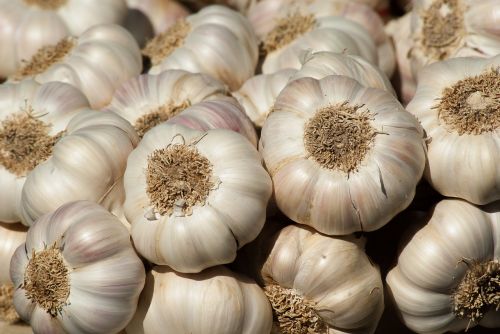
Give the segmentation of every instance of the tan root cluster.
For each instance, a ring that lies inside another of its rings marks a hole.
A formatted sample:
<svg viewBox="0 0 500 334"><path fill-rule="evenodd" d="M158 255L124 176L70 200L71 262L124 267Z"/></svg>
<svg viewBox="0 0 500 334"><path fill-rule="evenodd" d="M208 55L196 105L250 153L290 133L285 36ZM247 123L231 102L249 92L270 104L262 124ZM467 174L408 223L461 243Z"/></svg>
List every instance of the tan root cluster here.
<svg viewBox="0 0 500 334"><path fill-rule="evenodd" d="M276 26L266 37L263 43L263 48L266 53L270 53L283 47L289 44L299 37L313 29L316 23L316 21L313 15L303 15L297 12L289 15L284 18L279 19Z"/></svg>
<svg viewBox="0 0 500 334"><path fill-rule="evenodd" d="M142 53L150 59L153 65L158 65L165 58L169 55L176 49L183 45L186 37L192 28L186 20L179 20L174 25L164 32L156 36L148 42L146 46L143 48Z"/></svg>
<svg viewBox="0 0 500 334"><path fill-rule="evenodd" d="M177 105L170 103L161 106L151 112L144 115L137 119L134 126L140 138L142 138L148 130L166 121L180 113L191 105L189 101L185 101Z"/></svg>

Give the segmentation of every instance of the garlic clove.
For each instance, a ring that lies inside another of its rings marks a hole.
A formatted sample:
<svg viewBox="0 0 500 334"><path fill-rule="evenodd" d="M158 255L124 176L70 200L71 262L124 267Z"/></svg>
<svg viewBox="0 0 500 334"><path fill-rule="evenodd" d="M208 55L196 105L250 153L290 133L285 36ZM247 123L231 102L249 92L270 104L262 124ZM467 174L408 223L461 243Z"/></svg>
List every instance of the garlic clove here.
<svg viewBox="0 0 500 334"><path fill-rule="evenodd" d="M30 324L34 332L39 333L47 333L62 334L67 333L58 322L58 321L53 318L50 314L39 306L35 306L33 311L31 314ZM17 308L17 303L15 300L16 310Z"/></svg>

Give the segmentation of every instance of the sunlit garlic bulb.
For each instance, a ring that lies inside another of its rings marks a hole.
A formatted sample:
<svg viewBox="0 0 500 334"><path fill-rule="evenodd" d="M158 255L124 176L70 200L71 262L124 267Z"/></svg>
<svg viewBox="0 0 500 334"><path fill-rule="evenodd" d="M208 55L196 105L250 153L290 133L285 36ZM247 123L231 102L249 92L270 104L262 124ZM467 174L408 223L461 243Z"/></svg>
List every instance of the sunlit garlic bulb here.
<svg viewBox="0 0 500 334"><path fill-rule="evenodd" d="M166 265L180 272L198 272L211 266L233 262L237 249L256 238L265 221L266 208L272 189L271 179L262 166L259 153L247 139L233 131L223 130L198 131L174 124L163 123L148 131L138 146L130 155L124 177L126 194L125 215L132 225L131 232L137 251L152 263Z"/></svg>
<svg viewBox="0 0 500 334"><path fill-rule="evenodd" d="M310 228L291 225L283 229L267 242L270 250L260 269L259 277L263 280L265 292L273 308L276 333L309 333L328 334L351 333L374 333L384 308L384 297L382 281L378 267L372 263L364 251L364 239L357 239L352 236L338 238L325 236Z"/></svg>
<svg viewBox="0 0 500 334"><path fill-rule="evenodd" d="M10 77L10 81L16 82L28 78L32 78L36 81L42 83L54 81L66 82L80 89L88 98L92 107L97 108L104 107L112 98L114 90L127 80L140 74L142 67L142 61L139 47L130 33L119 25L98 25L87 30L78 37L72 36L63 38L54 45L43 46L39 51L15 73Z"/></svg>
<svg viewBox="0 0 500 334"><path fill-rule="evenodd" d="M51 154L44 162L36 166L28 175L22 189L21 206L21 220L26 225L32 225L34 221L43 215L56 209L65 202L80 200L89 200L100 204L120 218L126 223L122 213L124 200L123 178L128 156L139 140L133 127L124 119L112 112L95 111L87 109L77 113L65 127L60 126L64 132L58 142L53 146Z"/></svg>
<svg viewBox="0 0 500 334"><path fill-rule="evenodd" d="M55 211L40 218L28 231L26 243L17 248L11 262L10 275L16 289L14 295L14 305L21 318L31 325L35 333L117 333L125 327L135 313L140 293L144 285L145 273L143 264L135 252L127 230L118 219L102 207L92 202L80 201L65 204Z"/></svg>
<svg viewBox="0 0 500 334"><path fill-rule="evenodd" d="M442 200L433 210L427 225L417 232L399 255L398 265L387 274L387 283L405 324L413 331L420 333L444 333L449 331L458 332L478 325L491 328L500 328L500 201L481 208L476 207L464 201L456 199Z"/></svg>
<svg viewBox="0 0 500 334"><path fill-rule="evenodd" d="M259 145L267 168L273 180L276 202L282 212L297 223L309 225L320 232L331 235L342 235L360 231L370 231L380 228L398 213L408 206L414 196L416 184L420 180L425 164L425 148L422 129L415 118L404 110L394 96L383 90L363 87L355 80L341 76L329 76L322 79L302 78L290 82L277 98L274 109L264 124Z"/></svg>
<svg viewBox="0 0 500 334"><path fill-rule="evenodd" d="M140 334L174 333L183 334L205 334L209 333L226 334L269 334L272 326L272 312L269 302L260 287L248 278L233 272L222 266L207 269L200 273L194 274L180 274L165 266L154 267L147 276L145 287L140 299L137 313L127 327L127 333Z"/></svg>
<svg viewBox="0 0 500 334"><path fill-rule="evenodd" d="M472 203L485 204L500 199L500 172L498 165L500 130L500 55L490 59L470 58L451 59L433 64L421 70L416 95L406 109L419 119L428 137L428 165L425 176L437 191L446 196L463 198Z"/></svg>
<svg viewBox="0 0 500 334"><path fill-rule="evenodd" d="M206 73L224 82L233 90L238 89L244 81L253 75L257 63L258 55L257 39L247 19L241 14L226 7L214 5L205 8L195 14L188 16L184 19L179 21L167 30L150 41L143 50L143 54L150 58L153 66L149 71L150 74L157 74L168 69L180 69L196 73Z"/></svg>
<svg viewBox="0 0 500 334"><path fill-rule="evenodd" d="M55 44L62 39L70 35L78 36L92 26L107 23L120 23L126 16L126 5L124 0L89 0L85 1L77 0L0 0L0 46L0 77L6 77L14 73L42 47Z"/></svg>
<svg viewBox="0 0 500 334"><path fill-rule="evenodd" d="M500 2L496 0L417 0L413 3L411 32L414 43L410 53L411 57L411 67L415 76L422 67L433 62L450 58L474 56L481 57L491 57L500 53L500 6Z"/></svg>
<svg viewBox="0 0 500 334"><path fill-rule="evenodd" d="M65 83L53 83L39 84L29 79L18 84L0 84L0 190L0 222L17 223L21 220L21 192L27 176L37 166L49 158L53 153L54 146L65 133L65 129L72 117L82 110L89 107L89 103L85 96L77 89Z"/></svg>

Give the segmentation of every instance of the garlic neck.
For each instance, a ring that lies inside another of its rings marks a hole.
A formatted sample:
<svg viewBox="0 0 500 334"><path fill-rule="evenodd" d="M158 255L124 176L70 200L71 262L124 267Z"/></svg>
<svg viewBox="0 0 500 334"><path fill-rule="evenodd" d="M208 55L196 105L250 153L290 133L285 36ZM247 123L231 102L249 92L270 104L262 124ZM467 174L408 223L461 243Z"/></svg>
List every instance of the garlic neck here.
<svg viewBox="0 0 500 334"><path fill-rule="evenodd" d="M270 53L274 51L282 48L289 44L301 36L310 31L316 26L316 20L312 14L307 15L303 15L299 13L293 13L279 20L276 26L266 37L263 44L263 48L266 53Z"/></svg>
<svg viewBox="0 0 500 334"><path fill-rule="evenodd" d="M156 36L148 42L142 51L143 55L149 57L153 65L157 65L159 64L176 49L183 45L185 39L191 30L191 25L186 20L179 20L174 25L164 32Z"/></svg>
<svg viewBox="0 0 500 334"><path fill-rule="evenodd" d="M39 7L40 9L47 10L56 10L63 6L67 3L67 0L24 0L24 1L27 5Z"/></svg>
<svg viewBox="0 0 500 334"><path fill-rule="evenodd" d="M181 112L190 106L190 101L185 101L181 103L176 105L169 103L161 106L150 112L142 116L136 120L134 126L140 138L143 138L146 132L152 128L168 120Z"/></svg>

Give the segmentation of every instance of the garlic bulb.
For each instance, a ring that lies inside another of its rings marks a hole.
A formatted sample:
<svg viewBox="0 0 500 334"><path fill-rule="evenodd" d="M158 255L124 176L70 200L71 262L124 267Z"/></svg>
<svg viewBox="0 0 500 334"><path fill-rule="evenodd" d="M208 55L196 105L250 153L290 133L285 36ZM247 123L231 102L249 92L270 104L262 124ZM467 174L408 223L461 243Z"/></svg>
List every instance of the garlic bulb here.
<svg viewBox="0 0 500 334"><path fill-rule="evenodd" d="M50 157L44 162L35 167L27 177L22 190L21 213L22 222L27 225L32 225L34 221L44 214L54 210L66 202L78 200L89 200L100 204L119 217L123 219L122 208L125 194L123 188L123 175L129 154L137 144L138 138L134 129L127 121L112 112L102 112L86 109L81 111L71 119L67 126L61 128L63 135L53 147Z"/></svg>
<svg viewBox="0 0 500 334"><path fill-rule="evenodd" d="M97 204L85 201L78 201L65 204L53 212L43 216L29 229L25 243L16 249L11 262L10 275L16 289L14 296L14 305L22 319L30 323L35 333L116 333L123 329L132 318L136 310L139 297L145 281L145 273L143 264L133 249L128 232L116 217Z"/></svg>
<svg viewBox="0 0 500 334"><path fill-rule="evenodd" d="M500 199L500 172L498 165L500 131L500 55L490 59L470 58L457 58L435 63L421 70L416 95L406 109L419 119L430 140L428 144L428 167L425 174L426 178L438 192L446 196L462 198L476 204L485 204Z"/></svg>
<svg viewBox="0 0 500 334"><path fill-rule="evenodd" d="M126 0L128 7L140 10L142 12L147 16L152 24L155 33L158 34L165 31L177 21L188 15L189 11L180 3L175 0Z"/></svg>
<svg viewBox="0 0 500 334"><path fill-rule="evenodd" d="M163 123L150 130L129 157L124 177L126 194L125 215L132 225L131 232L137 251L152 263L166 265L179 272L197 272L215 265L233 262L237 249L256 238L264 223L266 207L272 191L271 179L262 166L259 154L249 141L235 132L226 130L212 130L205 132L189 129L179 125Z"/></svg>
<svg viewBox="0 0 500 334"><path fill-rule="evenodd" d="M87 30L78 37L67 37L61 40L57 44L43 47L21 68L11 77L11 81L17 81L31 77L38 82L43 83L54 81L60 81L68 83L80 89L88 98L93 108L100 108L108 104L112 97L114 90L129 78L139 75L142 68L142 61L140 51L137 43L129 32L117 25L98 25Z"/></svg>
<svg viewBox="0 0 500 334"><path fill-rule="evenodd" d="M482 57L490 57L500 54L500 48L500 4L499 0L414 0L412 15L412 35L414 44L411 50L411 67L415 76L423 66L437 61L455 57L467 57L471 56Z"/></svg>
<svg viewBox="0 0 500 334"><path fill-rule="evenodd" d="M277 205L286 216L298 223L309 225L322 233L333 235L349 234L358 231L371 231L381 227L410 204L425 166L425 147L422 130L416 119L404 110L394 96L384 90L362 87L356 80L341 76L328 76L323 79L303 78L292 81L283 89L263 127L259 146L267 168L272 178Z"/></svg>
<svg viewBox="0 0 500 334"><path fill-rule="evenodd" d="M167 267L156 267L146 276L146 284L140 299L137 313L127 328L127 332L131 334L154 334L158 333L197 334L215 333L220 334L270 334L272 323L272 312L268 301L259 286L249 279L241 275L234 273L221 265L196 274L179 274Z"/></svg>
<svg viewBox="0 0 500 334"><path fill-rule="evenodd" d="M30 80L26 80L18 84L11 84L7 83L0 85L0 188L4 189L0 193L0 221L11 223L19 222L21 218L20 207L22 189L28 174L32 172L34 168L52 155L54 146L64 134L64 130L72 117L82 110L89 107L89 103L85 96L77 89L65 83L52 83L40 84Z"/></svg>
<svg viewBox="0 0 500 334"><path fill-rule="evenodd" d="M70 35L78 36L92 26L105 23L120 23L126 14L126 5L124 0L109 0L105 1L95 0L75 0L0 0L0 27L0 46L0 78L9 76L21 67L23 62L28 60L41 48L47 45L51 45Z"/></svg>
<svg viewBox="0 0 500 334"><path fill-rule="evenodd" d="M293 14L280 20L276 28L268 34L264 42L263 47L267 54L262 66L262 72L265 74L272 73L285 68L292 68L299 69L301 65L300 59L305 50L312 52L324 51L337 52L344 52L348 54L358 55L374 64L377 64L377 51L374 42L366 30L360 25L354 22L341 17L324 17L316 18L312 15Z"/></svg>
<svg viewBox="0 0 500 334"><path fill-rule="evenodd" d="M145 46L143 53L150 58L153 65L149 71L150 74L157 74L168 69L181 69L196 73L206 73L224 82L233 90L238 89L244 81L253 75L258 59L257 39L250 25L243 15L226 7L214 5L205 8L195 14L187 16L184 20L179 21L162 34L158 35Z"/></svg>
<svg viewBox="0 0 500 334"><path fill-rule="evenodd" d="M449 331L457 332L478 325L491 328L500 328L499 294L500 266L500 203L496 202L484 208L478 208L462 200L448 199L437 204L427 225L417 232L401 253L397 266L387 274L387 282L406 326L418 333L443 333Z"/></svg>
<svg viewBox="0 0 500 334"><path fill-rule="evenodd" d="M261 128L267 116L272 109L275 99L286 85L290 78L296 71L295 69L283 69L271 74L261 74L253 77L246 81L240 89L232 94L238 101L244 109L246 114L257 127Z"/></svg>
<svg viewBox="0 0 500 334"><path fill-rule="evenodd" d="M364 240L351 237L336 238L325 236L309 228L291 225L279 231L272 241L272 247L261 268L260 274L264 281L265 292L270 301L274 311L274 319L280 333L374 333L384 308L384 297L382 281L378 267L372 264L364 251Z"/></svg>

